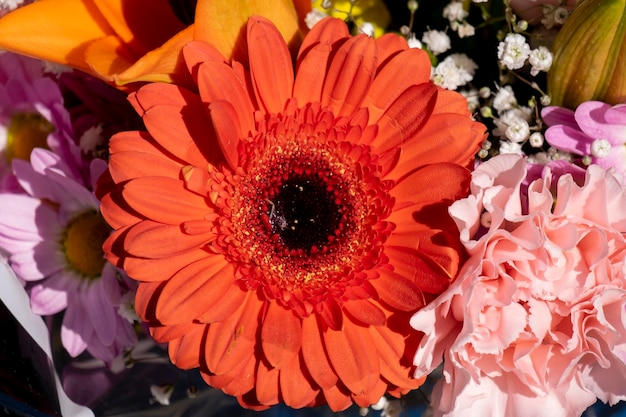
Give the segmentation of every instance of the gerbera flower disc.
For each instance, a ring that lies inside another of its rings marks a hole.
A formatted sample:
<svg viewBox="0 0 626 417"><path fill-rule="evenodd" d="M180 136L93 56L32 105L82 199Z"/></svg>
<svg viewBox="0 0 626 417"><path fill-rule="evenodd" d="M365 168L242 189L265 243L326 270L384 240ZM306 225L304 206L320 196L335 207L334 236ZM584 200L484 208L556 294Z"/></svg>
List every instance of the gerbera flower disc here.
<svg viewBox="0 0 626 417"><path fill-rule="evenodd" d="M303 42L294 68L285 42L270 21L254 16L247 24L247 62L229 62L211 46L195 40L182 51L198 92L167 84L147 84L130 97L145 123L148 132L124 132L111 138L109 174L101 180L102 212L115 231L104 245L109 258L140 282L135 306L157 341L169 343L169 357L179 368L199 368L207 383L235 396L247 407L262 408L281 402L296 408L327 403L336 411L357 403L363 407L376 402L387 392L398 395L419 386L422 381L411 378L411 353L419 342L409 328L410 315L447 287L457 271L461 250L446 206L467 193L469 165L484 135L484 127L471 119L464 99L458 94L437 88L429 81L430 63L425 52L409 48L403 38L390 34L375 40L364 35L351 37L342 21L329 18L316 25Z"/></svg>

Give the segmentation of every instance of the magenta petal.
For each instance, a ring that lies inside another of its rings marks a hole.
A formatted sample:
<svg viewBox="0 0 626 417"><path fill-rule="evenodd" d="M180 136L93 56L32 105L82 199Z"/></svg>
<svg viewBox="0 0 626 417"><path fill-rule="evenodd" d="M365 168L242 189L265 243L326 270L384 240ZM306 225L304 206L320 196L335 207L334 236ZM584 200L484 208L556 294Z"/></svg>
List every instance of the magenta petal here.
<svg viewBox="0 0 626 417"><path fill-rule="evenodd" d="M102 285L106 298L111 305L117 306L121 303L122 293L120 288L120 284L117 278L118 273L115 267L111 263L106 263L103 269L101 277Z"/></svg>
<svg viewBox="0 0 626 417"><path fill-rule="evenodd" d="M594 139L576 129L565 125L558 125L548 128L545 134L546 139L550 145L565 151L580 155L589 155L591 152L591 145Z"/></svg>
<svg viewBox="0 0 626 417"><path fill-rule="evenodd" d="M625 144L626 140L626 120L622 119L617 123L610 123L606 118L607 113L611 110L611 106L605 103L596 101L589 101L579 105L575 113L576 120L582 131L593 139L606 139L613 145Z"/></svg>
<svg viewBox="0 0 626 417"><path fill-rule="evenodd" d="M549 126L562 125L566 125L574 127L576 126L576 121L574 111L565 108L554 106L544 107L541 112L541 116L544 122Z"/></svg>

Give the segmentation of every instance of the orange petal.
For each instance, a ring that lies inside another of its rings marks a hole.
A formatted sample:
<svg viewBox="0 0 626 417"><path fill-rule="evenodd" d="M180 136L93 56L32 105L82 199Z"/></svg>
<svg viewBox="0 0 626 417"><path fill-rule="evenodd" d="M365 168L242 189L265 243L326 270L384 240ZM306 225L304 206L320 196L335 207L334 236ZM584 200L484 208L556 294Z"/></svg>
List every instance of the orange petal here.
<svg viewBox="0 0 626 417"><path fill-rule="evenodd" d="M217 374L226 374L239 366L242 362L246 362L250 356L254 356L256 337L260 320L260 311L264 304L257 297L254 293L248 292L245 300L237 311L223 321L211 323L207 337L205 355L206 363L210 370Z"/></svg>
<svg viewBox="0 0 626 417"><path fill-rule="evenodd" d="M330 361L340 379L352 393L368 393L375 387L380 379L379 357L367 328L359 326L348 320L344 320L343 330L339 331L328 329L323 334L326 348Z"/></svg>
<svg viewBox="0 0 626 417"><path fill-rule="evenodd" d="M390 193L396 200L396 207L403 208L408 204L423 204L440 202L444 200L452 201L465 196L469 189L469 171L461 166L451 163L437 163L413 169L409 174L402 177L395 185ZM405 220L392 217L389 221L398 221L402 224L407 224L411 221L407 218L412 215L404 213Z"/></svg>
<svg viewBox="0 0 626 417"><path fill-rule="evenodd" d="M369 392L353 393L352 396L354 402L361 407L366 408L373 404L376 404L385 393L387 391L388 383L380 379L379 378L376 384Z"/></svg>
<svg viewBox="0 0 626 417"><path fill-rule="evenodd" d="M133 151L127 152L117 152L111 155L109 166L111 174L116 183L120 183L132 179L152 175L156 172L165 177L176 178L180 177L181 165L166 157L162 154L152 148L153 153L149 153Z"/></svg>
<svg viewBox="0 0 626 417"><path fill-rule="evenodd" d="M368 92L376 71L377 59L376 44L373 38L363 35L358 35L345 42L335 54L327 74L322 93L322 106L329 106L336 116L350 116L361 104Z"/></svg>
<svg viewBox="0 0 626 417"><path fill-rule="evenodd" d="M206 251L199 249L195 249L177 255L158 259L145 259L132 257L128 257L124 263L124 269L127 274L135 280L144 281L161 281L173 275L189 264L209 256Z"/></svg>
<svg viewBox="0 0 626 417"><path fill-rule="evenodd" d="M280 33L272 23L263 17L255 16L248 21L247 30L247 40L249 45L261 45L261 47L248 48L250 70L258 103L265 108L266 113L277 114L283 111L287 102L291 98L292 94L294 79L292 60L286 45Z"/></svg>
<svg viewBox="0 0 626 417"><path fill-rule="evenodd" d="M244 363L244 367L234 372L235 376L232 380L223 386L222 390L226 393L233 396L241 396L253 390L255 386L256 379L255 378L256 363L257 361L255 357L251 354Z"/></svg>
<svg viewBox="0 0 626 417"><path fill-rule="evenodd" d="M485 126L462 115L446 113L446 114L432 114L424 127L411 139L411 143L403 147L403 152L397 164L387 176L389 178L401 178L416 167L416 161L431 164L446 162L454 163L466 167L473 163L476 152L480 149L480 145L486 136L485 131Z"/></svg>
<svg viewBox="0 0 626 417"><path fill-rule="evenodd" d="M150 327L150 333L156 341L161 343L168 342L172 340L181 338L186 334L195 330L199 326L205 326L194 323L185 323L183 324L158 326L154 327Z"/></svg>
<svg viewBox="0 0 626 417"><path fill-rule="evenodd" d="M386 324L386 316L382 310L367 300L349 300L343 303L343 308L348 314L359 322L365 325L382 326Z"/></svg>
<svg viewBox="0 0 626 417"><path fill-rule="evenodd" d="M299 61L307 55L310 51L310 50L318 45L325 45L333 49L338 49L339 45L351 37L347 26L345 22L337 18L327 17L318 22L311 30L304 39L298 53L297 61L299 66Z"/></svg>
<svg viewBox="0 0 626 417"><path fill-rule="evenodd" d="M409 49L408 44L405 38L395 33L387 33L376 39L378 50L378 65L379 69L385 66L389 60L399 53L408 49ZM420 81L420 80L414 77L414 85L423 82L428 82L430 79L430 73L425 80ZM430 66L429 62L428 66Z"/></svg>
<svg viewBox="0 0 626 417"><path fill-rule="evenodd" d="M133 105L140 116L142 116L149 109L157 105L162 105L167 104L182 107L189 106L196 107L201 110L202 103L197 93L191 91L180 86L171 84L151 83L143 86L138 90L129 95L129 100Z"/></svg>
<svg viewBox="0 0 626 417"><path fill-rule="evenodd" d="M280 371L278 369L270 367L265 361L258 361L257 372L257 384L255 390L257 399L261 404L272 405L279 403L279 375Z"/></svg>
<svg viewBox="0 0 626 417"><path fill-rule="evenodd" d="M135 297L135 309L139 317L144 321L156 322L155 311L156 303L160 293L166 282L148 282L146 283L139 283Z"/></svg>
<svg viewBox="0 0 626 417"><path fill-rule="evenodd" d="M431 121L429 120L436 102L437 92L437 88L432 83L424 83L426 84L415 85L408 88L387 108L385 112L377 122L378 128L378 135L373 144L377 153L383 153L387 150L402 146L403 150L410 146L404 144L412 139L426 125ZM432 162L424 160L424 162Z"/></svg>
<svg viewBox="0 0 626 417"><path fill-rule="evenodd" d="M128 205L148 219L167 224L178 225L189 220L203 220L209 212L205 198L184 189L184 183L178 180L162 177L143 177L129 181L122 193Z"/></svg>
<svg viewBox="0 0 626 417"><path fill-rule="evenodd" d="M390 259L390 263L394 266L394 270L398 275L406 278L414 282L421 291L433 294L439 294L445 290L449 285L452 278L450 274L449 270L445 270L442 266L423 254L418 250L411 249L406 247L387 245L385 247L385 253Z"/></svg>
<svg viewBox="0 0 626 417"><path fill-rule="evenodd" d="M294 55L301 42L298 24L298 17L291 0L243 0L235 2L226 2L206 0L199 0L196 8L195 21L195 32L194 39L203 41L212 45L227 59L242 62L247 62L247 53L244 42L245 26L249 18L254 15L263 16L274 23Z"/></svg>
<svg viewBox="0 0 626 417"><path fill-rule="evenodd" d="M406 342L406 335L392 330L387 326L383 327L370 327L370 331L372 338L381 358L380 364L382 376L392 384L401 387L414 389L420 386L422 381L411 377L413 363L410 357L406 357L405 353L407 349ZM406 317L407 324L410 317Z"/></svg>
<svg viewBox="0 0 626 417"><path fill-rule="evenodd" d="M209 104L209 110L220 148L230 166L234 170L239 164L239 155L238 148L242 133L240 130L242 125L239 119L238 111L229 101L215 101Z"/></svg>
<svg viewBox="0 0 626 417"><path fill-rule="evenodd" d="M413 283L409 278L387 269L380 269L380 278L370 281L372 285L376 290L381 301L393 308L402 311L414 311L424 305L424 298L418 286ZM391 258L390 263L394 264L395 259Z"/></svg>
<svg viewBox="0 0 626 417"><path fill-rule="evenodd" d="M331 387L323 389L324 397L330 409L336 412L342 411L348 408L353 405L353 402L350 394L345 387L340 388L336 386Z"/></svg>
<svg viewBox="0 0 626 417"><path fill-rule="evenodd" d="M182 369L191 369L199 367L200 363L200 356L202 343L207 329L207 325L194 325L180 338L170 341L168 345L168 354L173 364Z"/></svg>
<svg viewBox="0 0 626 417"><path fill-rule="evenodd" d="M286 309L275 302L269 302L266 315L263 321L261 332L261 343L263 351L265 357L272 366L279 369L293 358L300 350L302 339L301 321L292 311Z"/></svg>
<svg viewBox="0 0 626 417"><path fill-rule="evenodd" d="M234 273L231 265L220 255L212 255L190 264L179 271L168 280L159 297L156 308L156 316L162 324L175 324L189 322L199 317L219 302L230 286L234 285Z"/></svg>
<svg viewBox="0 0 626 417"><path fill-rule="evenodd" d="M205 168L209 161L215 161L217 157L211 146L215 145L216 141L207 119L208 119L202 107L191 104L182 108L171 105L156 105L147 110L143 118L146 127L155 140L167 150L184 162L195 166Z"/></svg>
<svg viewBox="0 0 626 417"><path fill-rule="evenodd" d="M379 120L384 111L407 89L413 85L428 82L430 78L431 64L426 52L418 48L412 48L401 52L392 57L387 64L379 70L368 94L364 101L364 105L370 109L370 120L374 123Z"/></svg>
<svg viewBox="0 0 626 417"><path fill-rule="evenodd" d="M124 226L134 224L144 219L137 216L137 213L126 204L120 192L115 192L104 195L101 199L101 213L109 225L114 229L118 229Z"/></svg>
<svg viewBox="0 0 626 417"><path fill-rule="evenodd" d="M227 290L218 303L213 306L198 318L198 321L202 323L211 323L224 320L235 312L242 304L246 298L247 292L242 290L238 285L231 285Z"/></svg>
<svg viewBox="0 0 626 417"><path fill-rule="evenodd" d="M305 363L312 377L318 385L325 389L329 388L335 385L338 379L334 371L330 365L329 360L326 354L318 322L315 316L312 315L302 319L302 355Z"/></svg>
<svg viewBox="0 0 626 417"><path fill-rule="evenodd" d="M194 235L185 234L180 225L166 225L159 223L146 220L135 225L128 232L124 240L124 245L129 254L139 257L146 258L166 258L187 252L194 248L198 248L203 247L206 243L214 238L214 233L209 233Z"/></svg>
<svg viewBox="0 0 626 417"><path fill-rule="evenodd" d="M319 387L314 387L311 383L311 378L307 371L302 359L300 355L294 355L291 359L280 371L279 380L282 397L285 404L293 408L300 408L312 405L319 392Z"/></svg>
<svg viewBox="0 0 626 417"><path fill-rule="evenodd" d="M120 86L135 82L155 82L176 83L184 86L193 87L193 81L184 62L182 55L182 47L193 39L193 26L190 26L175 35L161 46L148 52L139 59L131 66L124 71L115 75L113 79L116 84ZM91 64L91 60L96 58L91 56L87 49L87 60Z"/></svg>
<svg viewBox="0 0 626 417"><path fill-rule="evenodd" d="M87 46L91 41L114 33L98 9L91 1L79 0L45 0L37 1L15 10L0 19L0 49L4 49L45 60L68 65L89 73L91 69L85 59L84 53Z"/></svg>
<svg viewBox="0 0 626 417"><path fill-rule="evenodd" d="M216 61L207 61L199 65L198 74L198 86L202 100L206 103L210 103L214 101L228 101L237 111L241 135L248 135L255 127L254 119L253 115L255 110L251 101L249 93L243 81L239 78L237 74L228 64Z"/></svg>

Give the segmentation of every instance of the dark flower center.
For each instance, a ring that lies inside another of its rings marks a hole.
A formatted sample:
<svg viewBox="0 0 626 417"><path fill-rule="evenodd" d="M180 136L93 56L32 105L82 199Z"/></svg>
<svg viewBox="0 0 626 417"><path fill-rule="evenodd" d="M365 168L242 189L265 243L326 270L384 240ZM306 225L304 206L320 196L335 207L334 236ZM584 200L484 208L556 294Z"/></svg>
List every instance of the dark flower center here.
<svg viewBox="0 0 626 417"><path fill-rule="evenodd" d="M321 248L327 245L329 241L335 239L340 232L342 213L346 208L337 203L336 195L324 181L314 174L313 176L296 176L287 180L279 186L278 192L272 201L269 201L270 209L267 213L273 234L279 235L282 244L291 249L300 249L309 254L313 248Z"/></svg>

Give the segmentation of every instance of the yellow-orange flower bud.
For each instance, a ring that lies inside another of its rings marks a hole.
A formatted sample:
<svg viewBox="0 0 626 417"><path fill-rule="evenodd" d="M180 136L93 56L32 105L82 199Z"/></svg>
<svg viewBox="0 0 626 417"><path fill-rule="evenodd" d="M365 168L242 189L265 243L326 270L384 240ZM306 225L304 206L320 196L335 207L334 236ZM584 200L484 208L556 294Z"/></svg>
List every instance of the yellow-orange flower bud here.
<svg viewBox="0 0 626 417"><path fill-rule="evenodd" d="M580 103L591 100L598 100L613 104L626 102L626 0L581 0L560 31L553 46L554 60L548 75L548 91L552 98L552 104L574 109Z"/></svg>

